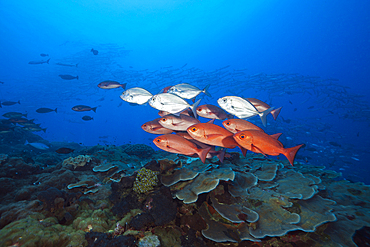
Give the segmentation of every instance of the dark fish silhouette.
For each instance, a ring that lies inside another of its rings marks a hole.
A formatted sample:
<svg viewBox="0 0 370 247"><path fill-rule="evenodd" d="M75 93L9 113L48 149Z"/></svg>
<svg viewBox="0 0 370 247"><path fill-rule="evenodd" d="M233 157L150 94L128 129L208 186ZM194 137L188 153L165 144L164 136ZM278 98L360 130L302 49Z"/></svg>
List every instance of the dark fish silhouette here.
<svg viewBox="0 0 370 247"><path fill-rule="evenodd" d="M27 64L41 64L48 63L49 65L50 57L48 60L44 61L31 61Z"/></svg>
<svg viewBox="0 0 370 247"><path fill-rule="evenodd" d="M10 101L0 102L0 107L1 109L2 105L7 106L9 106L17 104L17 103L20 104L20 103L19 99L17 102Z"/></svg>
<svg viewBox="0 0 370 247"><path fill-rule="evenodd" d="M332 146L341 147L341 145L335 142L331 141L329 142Z"/></svg>
<svg viewBox="0 0 370 247"><path fill-rule="evenodd" d="M306 109L313 109L314 107L315 106L311 106Z"/></svg>
<svg viewBox="0 0 370 247"><path fill-rule="evenodd" d="M48 113L53 111L57 112L57 108L53 109L55 110L48 108L40 108L35 111L38 113Z"/></svg>
<svg viewBox="0 0 370 247"><path fill-rule="evenodd" d="M45 57L49 56L49 54L47 54L41 53L40 56Z"/></svg>
<svg viewBox="0 0 370 247"><path fill-rule="evenodd" d="M93 118L89 116L84 116L81 118L85 121L89 121L94 119Z"/></svg>
<svg viewBox="0 0 370 247"><path fill-rule="evenodd" d="M96 112L97 107L93 107L93 108L89 106L81 105L77 105L73 107L72 106L72 110L80 112L87 111L91 111L91 110L95 112Z"/></svg>
<svg viewBox="0 0 370 247"><path fill-rule="evenodd" d="M65 80L70 80L77 79L78 81L79 77L78 76L66 75L60 75L58 76Z"/></svg>
<svg viewBox="0 0 370 247"><path fill-rule="evenodd" d="M104 89L110 89L122 87L124 90L126 87L126 83L121 84L118 82L109 80L105 80L107 81L104 81L98 84L98 87Z"/></svg>
<svg viewBox="0 0 370 247"><path fill-rule="evenodd" d="M4 82L0 81L1 84L4 84Z"/></svg>
<svg viewBox="0 0 370 247"><path fill-rule="evenodd" d="M2 115L3 116L7 118L21 118L22 116L27 117L27 113L25 114L24 114L17 112L8 112Z"/></svg>
<svg viewBox="0 0 370 247"><path fill-rule="evenodd" d="M93 49L92 47L91 51L94 55L98 55L98 51Z"/></svg>
<svg viewBox="0 0 370 247"><path fill-rule="evenodd" d="M58 149L54 152L61 154L68 154L74 151L74 149L72 149L63 147Z"/></svg>
<svg viewBox="0 0 370 247"><path fill-rule="evenodd" d="M71 64L59 63L59 62L55 64L57 65L69 67L78 67L78 64Z"/></svg>

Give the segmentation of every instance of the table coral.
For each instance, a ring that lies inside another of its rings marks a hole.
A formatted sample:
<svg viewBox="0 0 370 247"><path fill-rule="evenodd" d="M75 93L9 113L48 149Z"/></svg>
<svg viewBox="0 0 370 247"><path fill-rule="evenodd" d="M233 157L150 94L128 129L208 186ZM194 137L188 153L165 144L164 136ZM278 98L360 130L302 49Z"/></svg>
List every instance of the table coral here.
<svg viewBox="0 0 370 247"><path fill-rule="evenodd" d="M71 165L76 169L77 167L84 166L93 159L90 156L86 155L79 155L79 156L72 158L74 157L70 157L68 158L63 161L63 166L67 165Z"/></svg>
<svg viewBox="0 0 370 247"><path fill-rule="evenodd" d="M176 197L181 200L186 204L196 202L199 194L208 192L213 190L218 185L220 180L224 180L226 181L230 180L234 180L236 174L231 169L219 168L221 169L216 169L202 173L199 175L190 183L181 190L176 193Z"/></svg>

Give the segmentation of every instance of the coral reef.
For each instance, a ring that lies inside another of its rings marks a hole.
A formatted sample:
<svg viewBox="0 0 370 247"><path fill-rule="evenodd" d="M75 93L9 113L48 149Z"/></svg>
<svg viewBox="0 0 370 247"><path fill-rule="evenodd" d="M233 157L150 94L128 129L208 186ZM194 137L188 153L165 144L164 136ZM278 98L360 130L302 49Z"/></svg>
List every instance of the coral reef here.
<svg viewBox="0 0 370 247"><path fill-rule="evenodd" d="M158 177L156 176L160 173L159 172L153 171L144 167L145 168L141 168L138 172L133 186L133 190L137 193L145 193L149 191L153 190L154 186L156 186L158 182Z"/></svg>
<svg viewBox="0 0 370 247"><path fill-rule="evenodd" d="M68 165L72 165L74 168L75 169L78 167L82 167L86 165L86 164L92 160L92 158L90 156L86 155L79 155L79 156L72 158L74 157L70 157L64 160L63 162L63 166Z"/></svg>

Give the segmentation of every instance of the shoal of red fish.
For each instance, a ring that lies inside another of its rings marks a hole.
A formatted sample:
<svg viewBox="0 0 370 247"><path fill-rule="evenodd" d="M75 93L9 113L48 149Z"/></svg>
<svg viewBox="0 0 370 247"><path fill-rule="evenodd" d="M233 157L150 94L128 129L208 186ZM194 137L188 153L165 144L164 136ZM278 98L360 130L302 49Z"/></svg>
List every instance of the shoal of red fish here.
<svg viewBox="0 0 370 247"><path fill-rule="evenodd" d="M149 105L158 110L160 117L145 123L141 126L143 130L149 133L161 135L153 139L153 143L159 148L168 152L194 157L199 157L203 163L208 158L216 156L222 163L225 156L226 149L239 148L245 157L247 150L267 156L277 156L281 154L287 158L292 166L297 152L304 144L289 148L285 148L278 139L282 133L270 135L264 132L264 130L245 119L259 115L264 126L266 126L266 119L268 114L271 114L276 121L282 107L275 109L275 108L260 100L253 98L243 98L235 96L229 96L223 97L217 100L220 107L214 105L208 104L198 106L200 99L196 103L195 99L201 92L209 96L208 90L209 84L202 90L186 83L183 83L172 86L166 87L158 95L153 95L145 89L136 87L125 90L119 98L131 104L144 104L149 102ZM107 89L120 87L125 88L126 85L105 81L103 86L99 84L100 88ZM209 122L203 123L198 120L196 116L211 119ZM223 120L222 127L213 123L216 120ZM194 104L189 104L186 99L195 102Z"/></svg>

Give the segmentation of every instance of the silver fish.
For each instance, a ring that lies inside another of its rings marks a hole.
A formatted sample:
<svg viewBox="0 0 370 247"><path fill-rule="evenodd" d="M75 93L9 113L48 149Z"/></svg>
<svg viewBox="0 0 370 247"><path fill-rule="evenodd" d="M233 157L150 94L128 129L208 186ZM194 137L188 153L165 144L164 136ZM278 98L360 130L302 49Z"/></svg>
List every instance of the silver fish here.
<svg viewBox="0 0 370 247"><path fill-rule="evenodd" d="M180 83L182 84L178 84L169 88L167 92L170 93L175 94L181 97L182 98L188 99L192 99L199 95L199 94L203 92L204 93L208 96L211 97L211 96L208 91L210 84L208 85L202 90L194 86L187 83Z"/></svg>
<svg viewBox="0 0 370 247"><path fill-rule="evenodd" d="M142 88L136 87L132 88L131 88L123 92L120 96L121 99L129 103L132 103L141 105L147 103L150 98L152 98L153 95L148 91Z"/></svg>
<svg viewBox="0 0 370 247"><path fill-rule="evenodd" d="M180 112L189 107L192 111L195 117L197 116L196 113L196 108L198 105L200 101L200 99L192 105L190 105L187 101L180 97L174 94L168 93L159 93L161 94L154 95L149 101L149 105L158 110L165 111L170 112L168 113L176 114Z"/></svg>
<svg viewBox="0 0 370 247"><path fill-rule="evenodd" d="M50 57L49 59L45 61L46 60L40 61L31 61L27 64L39 64L48 63L49 65Z"/></svg>
<svg viewBox="0 0 370 247"><path fill-rule="evenodd" d="M26 139L25 145L27 145L27 144L32 146L33 147L37 149L44 150L48 149L50 148L46 145L42 143L29 143Z"/></svg>
<svg viewBox="0 0 370 247"><path fill-rule="evenodd" d="M219 98L217 101L220 107L231 114L234 115L239 118L243 119L247 119L257 115L259 115L263 124L266 128L267 122L266 116L275 108L273 107L272 107L262 112L259 112L254 106L254 105L247 100L243 98L235 96L224 96L226 97Z"/></svg>

